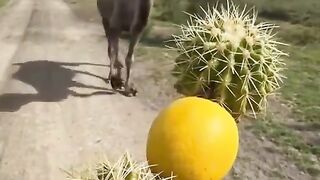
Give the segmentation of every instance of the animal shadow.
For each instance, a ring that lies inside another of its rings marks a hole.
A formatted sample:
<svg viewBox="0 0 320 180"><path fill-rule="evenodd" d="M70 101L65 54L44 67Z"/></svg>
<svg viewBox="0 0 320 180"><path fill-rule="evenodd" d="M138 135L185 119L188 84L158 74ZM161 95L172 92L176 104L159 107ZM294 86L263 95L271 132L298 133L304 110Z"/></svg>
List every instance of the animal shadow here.
<svg viewBox="0 0 320 180"><path fill-rule="evenodd" d="M23 63L17 63L12 65L19 66L18 70L12 76L12 78L18 80L31 86L35 89L37 93L33 94L27 93L9 93L0 95L0 112L13 112L19 110L22 106L32 102L57 102L61 101L69 96L80 97L88 97L98 95L114 94L114 91L107 88L94 86L75 81L72 79L78 74L83 74L88 75L92 77L98 78L104 81L108 81L109 80L89 72L72 69L72 67L88 65L93 66L106 66L106 65L86 63L73 63L59 62L44 60L38 60L36 61L30 61ZM94 92L89 94L81 94L74 91L70 89L68 89L72 87L85 88L96 90L98 90ZM19 91L23 92L23 88Z"/></svg>

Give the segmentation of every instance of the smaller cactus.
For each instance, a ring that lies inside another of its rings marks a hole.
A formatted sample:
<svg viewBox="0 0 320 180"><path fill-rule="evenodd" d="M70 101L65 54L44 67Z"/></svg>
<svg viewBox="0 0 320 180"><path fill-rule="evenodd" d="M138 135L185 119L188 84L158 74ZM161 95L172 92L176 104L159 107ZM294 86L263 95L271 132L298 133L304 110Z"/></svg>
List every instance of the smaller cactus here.
<svg viewBox="0 0 320 180"><path fill-rule="evenodd" d="M255 115L266 108L267 96L279 88L284 77L281 73L285 64L284 63L282 57L288 55L277 49L277 45L286 45L275 40L272 30L277 26L271 24L265 23L256 24L256 14L249 15L245 8L240 11L238 6L231 2L227 1L227 7L221 6L220 10L216 6L205 11L202 7L204 13L204 17L189 14L190 18L186 25L180 25L182 33L179 35L173 35L173 41L176 46L172 48L180 54L175 60L175 66L172 73L177 79L175 86L178 92L187 96L199 96L213 100L219 103L229 111L237 121L241 115L248 115L250 111Z"/></svg>
<svg viewBox="0 0 320 180"><path fill-rule="evenodd" d="M132 160L129 153L125 153L117 162L113 164L109 161L105 160L97 165L98 166L87 167L83 170L81 172L77 172L73 170L71 172L67 172L67 179L72 180L172 180L174 177L166 178L162 178L158 175L152 174L147 163L138 163Z"/></svg>

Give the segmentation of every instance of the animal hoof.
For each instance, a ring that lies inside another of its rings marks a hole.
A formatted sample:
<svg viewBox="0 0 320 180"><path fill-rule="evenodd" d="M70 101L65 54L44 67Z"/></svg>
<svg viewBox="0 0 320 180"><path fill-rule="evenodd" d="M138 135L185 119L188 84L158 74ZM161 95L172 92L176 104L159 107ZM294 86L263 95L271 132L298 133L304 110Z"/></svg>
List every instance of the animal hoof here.
<svg viewBox="0 0 320 180"><path fill-rule="evenodd" d="M124 92L124 95L128 97L136 96L138 92L135 88L131 87L130 88L126 88Z"/></svg>
<svg viewBox="0 0 320 180"><path fill-rule="evenodd" d="M121 89L123 86L123 80L122 79L118 77L114 77L112 76L110 80L111 82L111 87L116 90L117 89Z"/></svg>
<svg viewBox="0 0 320 180"><path fill-rule="evenodd" d="M136 96L138 92L135 88L130 88L130 90L133 96Z"/></svg>

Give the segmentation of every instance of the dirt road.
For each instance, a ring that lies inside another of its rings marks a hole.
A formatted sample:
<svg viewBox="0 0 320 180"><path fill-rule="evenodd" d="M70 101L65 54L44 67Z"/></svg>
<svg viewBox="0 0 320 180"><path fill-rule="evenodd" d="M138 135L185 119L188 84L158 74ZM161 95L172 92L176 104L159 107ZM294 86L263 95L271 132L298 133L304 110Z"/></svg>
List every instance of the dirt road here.
<svg viewBox="0 0 320 180"><path fill-rule="evenodd" d="M109 85L105 83L103 77L107 77L109 63L106 58L106 42L101 26L89 26L75 18L66 4L61 0L13 0L2 14L0 24L0 33L1 77L9 77L2 79L2 92L0 96L0 180L55 180L65 178L58 168L67 168L81 161L95 157L95 153L103 153L113 157L117 157L128 149L139 161L144 159L147 130L156 113L134 97L130 98L117 94L113 94Z"/></svg>

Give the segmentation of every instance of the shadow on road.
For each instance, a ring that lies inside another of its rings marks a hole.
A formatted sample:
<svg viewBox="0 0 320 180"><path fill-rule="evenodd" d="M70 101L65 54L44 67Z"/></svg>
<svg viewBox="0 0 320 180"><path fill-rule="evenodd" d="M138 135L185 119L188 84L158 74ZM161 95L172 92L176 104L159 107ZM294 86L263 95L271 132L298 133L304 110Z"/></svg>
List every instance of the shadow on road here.
<svg viewBox="0 0 320 180"><path fill-rule="evenodd" d="M104 78L86 71L81 71L70 68L83 65L98 66L105 66L107 65L84 63L70 63L58 62L43 60L37 61L30 61L23 63L17 63L12 65L19 66L18 71L12 75L12 78L16 79L30 85L36 89L37 94L9 93L0 95L0 112L13 112L19 110L21 106L25 105L32 102L57 102L67 98L69 95L79 97L89 97L95 95L115 94L112 90L107 88L88 85L78 82L73 80L76 74L82 74L87 75L98 78L104 81L109 80ZM86 88L90 89L97 90L96 92L88 94L80 94L75 91L68 89L72 87L79 88ZM22 92L24 90L19 90Z"/></svg>

